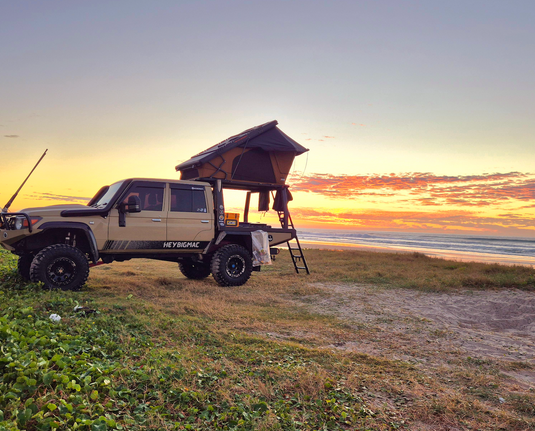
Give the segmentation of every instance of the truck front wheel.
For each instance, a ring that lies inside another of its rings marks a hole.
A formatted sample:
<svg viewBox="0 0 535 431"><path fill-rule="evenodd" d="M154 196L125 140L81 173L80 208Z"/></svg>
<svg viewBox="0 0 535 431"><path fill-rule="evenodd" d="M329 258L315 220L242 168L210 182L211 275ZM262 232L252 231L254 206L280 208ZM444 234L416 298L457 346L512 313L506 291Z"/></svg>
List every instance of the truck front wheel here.
<svg viewBox="0 0 535 431"><path fill-rule="evenodd" d="M33 282L43 282L46 288L58 288L64 290L78 290L87 280L89 273L89 263L85 254L77 248L66 244L55 244L45 248L38 253L33 260L30 270L30 277Z"/></svg>
<svg viewBox="0 0 535 431"><path fill-rule="evenodd" d="M19 257L17 265L18 274L24 279L26 280L30 280L30 269L32 261L34 256L31 254L24 254Z"/></svg>
<svg viewBox="0 0 535 431"><path fill-rule="evenodd" d="M211 271L214 278L219 285L224 286L239 286L245 284L248 280L252 272L252 260L250 255L244 247L236 244L228 244L221 248L214 254L211 265Z"/></svg>
<svg viewBox="0 0 535 431"><path fill-rule="evenodd" d="M184 276L190 279L194 279L198 280L203 279L209 276L211 271L210 269L210 265L205 263L189 261L184 261L179 263L179 268Z"/></svg>

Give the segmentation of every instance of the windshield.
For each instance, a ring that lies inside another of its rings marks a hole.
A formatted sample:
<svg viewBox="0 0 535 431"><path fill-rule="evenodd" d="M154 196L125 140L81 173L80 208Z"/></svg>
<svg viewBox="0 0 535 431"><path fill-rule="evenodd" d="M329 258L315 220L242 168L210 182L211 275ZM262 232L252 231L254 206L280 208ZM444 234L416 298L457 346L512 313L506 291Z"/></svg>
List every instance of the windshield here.
<svg viewBox="0 0 535 431"><path fill-rule="evenodd" d="M97 199L91 206L97 208L102 208L108 205L108 204L114 197L116 193L124 182L120 181L111 185L104 194Z"/></svg>

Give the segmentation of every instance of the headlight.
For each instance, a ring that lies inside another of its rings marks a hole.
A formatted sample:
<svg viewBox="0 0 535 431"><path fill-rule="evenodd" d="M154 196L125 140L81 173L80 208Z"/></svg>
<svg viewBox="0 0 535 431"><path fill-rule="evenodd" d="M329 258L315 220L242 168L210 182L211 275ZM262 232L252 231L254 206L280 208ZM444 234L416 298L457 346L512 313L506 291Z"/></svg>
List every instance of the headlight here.
<svg viewBox="0 0 535 431"><path fill-rule="evenodd" d="M41 217L37 216L30 217L29 223L25 216L18 215L9 216L4 219L4 228L11 230L19 230L26 229L34 225L42 219Z"/></svg>
<svg viewBox="0 0 535 431"><path fill-rule="evenodd" d="M18 230L22 229L25 219L26 218L20 217L16 217L14 226L16 230Z"/></svg>

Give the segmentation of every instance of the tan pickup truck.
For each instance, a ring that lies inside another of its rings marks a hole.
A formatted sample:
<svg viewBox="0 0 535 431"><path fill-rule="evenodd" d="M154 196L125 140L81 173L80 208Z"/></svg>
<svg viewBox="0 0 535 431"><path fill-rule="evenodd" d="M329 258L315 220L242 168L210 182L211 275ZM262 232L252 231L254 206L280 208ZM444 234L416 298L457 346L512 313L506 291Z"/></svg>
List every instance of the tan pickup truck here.
<svg viewBox="0 0 535 431"><path fill-rule="evenodd" d="M181 271L187 278L202 279L211 274L221 286L235 286L244 284L258 267L253 267L253 249L251 233L257 231L267 232L270 246L287 242L296 237L295 229L287 227L274 228L265 224L237 223L228 227L224 221L224 208L222 192L214 192L217 182L132 178L102 188L86 205L60 205L25 209L18 213L1 213L0 218L0 245L19 256L18 269L21 276L36 282L43 282L46 286L68 290L80 288L86 282L91 265L140 258L146 258L178 262Z"/></svg>

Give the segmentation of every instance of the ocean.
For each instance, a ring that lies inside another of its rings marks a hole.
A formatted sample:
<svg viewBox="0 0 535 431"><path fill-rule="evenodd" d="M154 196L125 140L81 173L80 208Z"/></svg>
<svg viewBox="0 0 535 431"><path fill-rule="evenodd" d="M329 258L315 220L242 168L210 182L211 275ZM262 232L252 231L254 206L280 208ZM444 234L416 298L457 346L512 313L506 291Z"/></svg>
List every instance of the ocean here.
<svg viewBox="0 0 535 431"><path fill-rule="evenodd" d="M468 258L472 260L510 263L535 264L535 238L527 238L471 235L435 234L395 232L336 230L310 229L298 229L299 240L304 243L327 243L334 246L362 246L403 251L416 251L429 255L441 257Z"/></svg>

